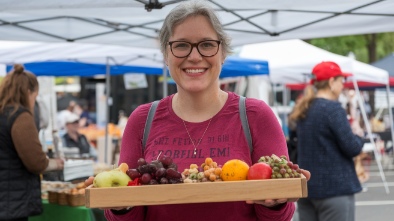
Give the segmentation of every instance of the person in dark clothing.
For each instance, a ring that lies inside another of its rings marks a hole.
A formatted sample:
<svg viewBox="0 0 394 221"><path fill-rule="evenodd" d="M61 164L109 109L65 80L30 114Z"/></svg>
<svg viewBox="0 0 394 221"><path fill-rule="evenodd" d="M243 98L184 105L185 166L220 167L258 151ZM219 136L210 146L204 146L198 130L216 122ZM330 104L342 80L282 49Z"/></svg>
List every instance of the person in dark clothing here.
<svg viewBox="0 0 394 221"><path fill-rule="evenodd" d="M40 173L46 171L63 169L64 161L60 159L48 159L45 153L42 149L34 119L34 105L38 92L38 82L36 76L29 72L25 71L22 65L16 64L13 69L2 81L0 85L0 187L0 220L15 221L27 221L30 216L41 214L43 210L41 199L41 194Z"/></svg>
<svg viewBox="0 0 394 221"><path fill-rule="evenodd" d="M63 145L65 148L69 147L78 147L80 156L84 157L93 158L95 159L97 156L95 149L91 146L85 135L81 134L78 132L79 126L79 116L75 114L71 114L66 117L66 128L67 132L63 136Z"/></svg>
<svg viewBox="0 0 394 221"><path fill-rule="evenodd" d="M308 182L308 198L299 199L298 204L299 218L303 221L329 221L333 220L352 221L355 219L355 201L354 194L361 191L362 189L355 170L353 158L362 152L363 142L362 138L354 134L347 119L347 115L345 110L338 101L339 96L343 89L344 78L349 76L341 71L340 67L335 62L322 62L315 66L312 72L313 78L310 85L306 88L304 96L296 106L289 119L297 122L298 156L298 163L300 167L309 170L312 174L311 178Z"/></svg>

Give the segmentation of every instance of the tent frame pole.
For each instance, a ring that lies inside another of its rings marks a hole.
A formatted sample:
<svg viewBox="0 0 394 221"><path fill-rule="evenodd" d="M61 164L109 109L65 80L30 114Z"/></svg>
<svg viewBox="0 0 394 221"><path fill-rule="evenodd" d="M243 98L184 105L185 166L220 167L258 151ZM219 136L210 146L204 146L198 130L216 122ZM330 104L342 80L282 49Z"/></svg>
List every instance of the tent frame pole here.
<svg viewBox="0 0 394 221"><path fill-rule="evenodd" d="M387 97L388 107L390 122L391 138L391 140L394 147L394 128L393 115L391 106L390 91L390 86L388 83L386 86Z"/></svg>
<svg viewBox="0 0 394 221"><path fill-rule="evenodd" d="M379 170L381 178L385 188L387 194L391 193L390 192L383 170L381 163L381 157L377 149L377 147L375 142L372 136L372 132L370 124L367 117L364 105L364 101L361 96L358 85L355 78L353 78L353 84L356 92L357 98L363 119L364 120L369 139L374 148L373 149L373 150L376 160Z"/></svg>
<svg viewBox="0 0 394 221"><path fill-rule="evenodd" d="M109 108L110 90L110 66L109 61L110 63L110 57L107 56L106 59L106 73L105 78L106 82L105 93L106 94L105 113L106 118L105 119L105 141L104 148L105 146L104 158L104 162L108 164L108 148L108 138L109 140L108 133L109 114Z"/></svg>

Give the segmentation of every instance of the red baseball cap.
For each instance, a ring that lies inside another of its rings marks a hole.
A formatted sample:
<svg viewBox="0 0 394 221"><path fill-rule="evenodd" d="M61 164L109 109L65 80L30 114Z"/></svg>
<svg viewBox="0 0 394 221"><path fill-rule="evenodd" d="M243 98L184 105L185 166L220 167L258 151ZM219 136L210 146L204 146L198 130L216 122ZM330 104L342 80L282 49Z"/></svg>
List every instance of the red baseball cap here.
<svg viewBox="0 0 394 221"><path fill-rule="evenodd" d="M312 73L312 77L311 81L312 85L315 81L321 81L328 80L332 77L334 77L341 76L346 78L347 77L351 76L353 75L349 73L345 73L340 69L339 65L334 62L329 61L325 61L318 64L313 68Z"/></svg>

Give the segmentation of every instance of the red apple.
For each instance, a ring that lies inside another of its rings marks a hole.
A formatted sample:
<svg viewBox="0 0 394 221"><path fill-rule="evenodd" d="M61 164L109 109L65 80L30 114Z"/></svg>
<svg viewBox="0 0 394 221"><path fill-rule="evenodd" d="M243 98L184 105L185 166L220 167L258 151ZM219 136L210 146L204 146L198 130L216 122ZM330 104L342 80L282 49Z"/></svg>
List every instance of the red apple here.
<svg viewBox="0 0 394 221"><path fill-rule="evenodd" d="M258 162L260 163L256 163L250 167L247 175L247 179L250 180L269 179L271 178L272 172L271 166L263 162Z"/></svg>

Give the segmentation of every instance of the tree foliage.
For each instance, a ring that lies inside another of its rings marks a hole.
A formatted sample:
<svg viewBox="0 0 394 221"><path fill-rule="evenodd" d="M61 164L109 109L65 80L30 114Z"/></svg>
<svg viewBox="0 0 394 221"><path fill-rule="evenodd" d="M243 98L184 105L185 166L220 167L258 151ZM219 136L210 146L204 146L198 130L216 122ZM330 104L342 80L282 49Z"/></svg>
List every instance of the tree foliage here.
<svg viewBox="0 0 394 221"><path fill-rule="evenodd" d="M367 63L371 63L384 57L394 52L394 31L389 33L370 34L360 35L346 36L314 39L308 40L306 41L315 46L334 53L346 56L352 51L355 55L356 59L362 62Z"/></svg>

